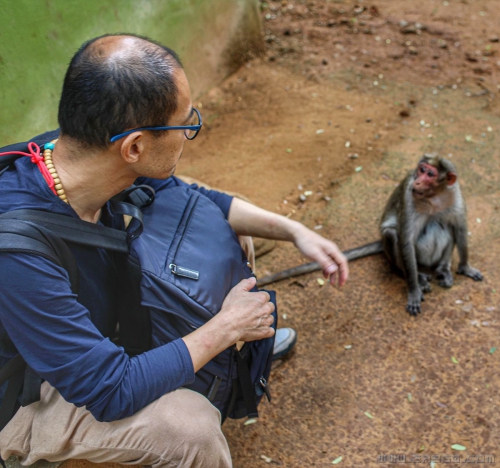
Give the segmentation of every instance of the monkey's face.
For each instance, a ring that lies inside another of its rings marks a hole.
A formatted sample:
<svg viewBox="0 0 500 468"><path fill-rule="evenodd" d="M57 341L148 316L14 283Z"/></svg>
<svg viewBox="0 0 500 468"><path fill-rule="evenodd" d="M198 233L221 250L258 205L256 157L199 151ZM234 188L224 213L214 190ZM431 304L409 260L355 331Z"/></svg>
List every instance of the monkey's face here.
<svg viewBox="0 0 500 468"><path fill-rule="evenodd" d="M436 167L422 162L418 166L414 176L414 180L412 186L412 193L415 198L419 199L431 197L435 195L440 185L441 185L438 180L438 171Z"/></svg>

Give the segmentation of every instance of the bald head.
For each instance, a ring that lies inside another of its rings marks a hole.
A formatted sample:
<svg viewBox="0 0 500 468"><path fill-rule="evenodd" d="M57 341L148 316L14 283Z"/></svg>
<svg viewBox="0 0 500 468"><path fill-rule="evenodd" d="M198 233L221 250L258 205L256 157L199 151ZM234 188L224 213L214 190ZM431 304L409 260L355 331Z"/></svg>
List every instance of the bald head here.
<svg viewBox="0 0 500 468"><path fill-rule="evenodd" d="M178 89L175 80L175 71L182 67L179 58L172 50L158 43L143 37L123 34L101 36L83 44L71 61L65 77L59 108L58 119L62 134L70 137L87 147L104 148L110 145L110 136L120 133L128 129L143 126L159 126L168 124L169 119L177 108Z"/></svg>

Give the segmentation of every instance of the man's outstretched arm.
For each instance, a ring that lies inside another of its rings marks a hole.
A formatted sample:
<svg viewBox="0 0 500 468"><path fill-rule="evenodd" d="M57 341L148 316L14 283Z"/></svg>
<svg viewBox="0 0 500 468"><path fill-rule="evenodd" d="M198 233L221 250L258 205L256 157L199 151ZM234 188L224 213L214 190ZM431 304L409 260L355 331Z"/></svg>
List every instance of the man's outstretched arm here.
<svg viewBox="0 0 500 468"><path fill-rule="evenodd" d="M228 220L235 232L239 235L246 235L278 240L292 241L302 254L321 265L325 278L329 278L331 284L335 284L337 276L339 286L344 285L348 278L349 272L347 259L336 245L332 242L307 228L301 223L263 209L237 198L233 198L229 212Z"/></svg>

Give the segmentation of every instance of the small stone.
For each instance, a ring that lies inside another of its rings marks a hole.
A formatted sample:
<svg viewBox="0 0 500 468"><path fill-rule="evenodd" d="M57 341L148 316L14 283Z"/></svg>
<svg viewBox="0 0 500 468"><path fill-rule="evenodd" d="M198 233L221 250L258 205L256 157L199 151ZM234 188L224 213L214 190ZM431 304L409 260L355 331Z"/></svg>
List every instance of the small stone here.
<svg viewBox="0 0 500 468"><path fill-rule="evenodd" d="M403 34L417 34L417 29L415 26L409 25L407 26L401 27L400 32Z"/></svg>

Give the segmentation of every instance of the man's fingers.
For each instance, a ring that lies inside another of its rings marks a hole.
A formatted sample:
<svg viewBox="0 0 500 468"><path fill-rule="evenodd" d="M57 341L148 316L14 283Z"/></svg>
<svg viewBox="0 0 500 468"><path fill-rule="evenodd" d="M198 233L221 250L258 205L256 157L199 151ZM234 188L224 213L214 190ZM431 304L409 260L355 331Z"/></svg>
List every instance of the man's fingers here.
<svg viewBox="0 0 500 468"><path fill-rule="evenodd" d="M244 279L234 287L236 288L240 288L245 291L250 291L256 284L256 278L252 276L246 279Z"/></svg>

